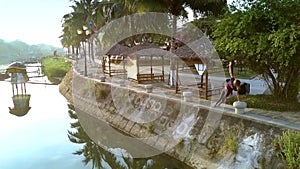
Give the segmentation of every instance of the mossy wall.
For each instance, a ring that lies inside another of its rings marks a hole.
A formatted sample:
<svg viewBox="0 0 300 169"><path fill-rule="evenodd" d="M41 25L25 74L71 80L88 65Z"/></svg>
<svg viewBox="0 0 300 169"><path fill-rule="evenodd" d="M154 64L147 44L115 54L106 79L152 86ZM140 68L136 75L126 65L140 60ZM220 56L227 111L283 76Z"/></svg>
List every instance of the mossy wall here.
<svg viewBox="0 0 300 169"><path fill-rule="evenodd" d="M164 95L158 95L139 90L140 91L126 87L122 87L118 84L114 84L106 82L97 82L79 75L70 71L60 85L60 92L71 102L81 110L87 113L97 119L120 131L125 135L134 138L148 146L153 148L159 152L164 152L184 162L194 168L256 168L275 169L284 166L283 162L276 156L273 146L273 141L281 136L282 132L287 130L287 128L262 123L257 120L252 120L248 118L243 118L227 113L221 113L207 108L197 104L192 104L179 99L170 98ZM138 150L132 150L131 154L139 154ZM130 145L126 145L127 149L131 149Z"/></svg>

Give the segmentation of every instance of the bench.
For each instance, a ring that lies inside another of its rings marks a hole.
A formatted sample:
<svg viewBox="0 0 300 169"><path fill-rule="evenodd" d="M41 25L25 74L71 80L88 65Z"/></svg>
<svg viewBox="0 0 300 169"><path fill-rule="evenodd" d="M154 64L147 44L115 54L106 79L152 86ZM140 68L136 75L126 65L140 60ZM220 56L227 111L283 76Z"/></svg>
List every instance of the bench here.
<svg viewBox="0 0 300 169"><path fill-rule="evenodd" d="M104 70L102 71L106 74L109 74L109 76L117 75L126 74L126 69L124 72L124 69L115 69L111 70L110 71L108 70Z"/></svg>
<svg viewBox="0 0 300 169"><path fill-rule="evenodd" d="M164 76L162 75L157 75L149 73L150 74L139 74L137 75L137 79L138 83L144 82L155 81L164 81Z"/></svg>
<svg viewBox="0 0 300 169"><path fill-rule="evenodd" d="M186 89L197 92L199 93L199 97L202 98L206 99L207 101L208 97L210 97L214 95L220 94L222 90L225 87L210 88L206 89L205 87L200 87L200 86L198 83L197 85L193 85L193 86L190 85L180 86L180 90L184 90ZM204 84L203 86L205 86Z"/></svg>

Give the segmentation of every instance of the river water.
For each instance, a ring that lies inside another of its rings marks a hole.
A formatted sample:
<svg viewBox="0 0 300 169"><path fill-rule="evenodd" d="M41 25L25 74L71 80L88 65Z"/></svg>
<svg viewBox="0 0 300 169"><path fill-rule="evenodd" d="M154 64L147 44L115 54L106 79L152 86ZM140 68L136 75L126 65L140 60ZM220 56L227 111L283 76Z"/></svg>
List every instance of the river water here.
<svg viewBox="0 0 300 169"><path fill-rule="evenodd" d="M30 83L26 84L27 94L30 95L29 106L30 108L28 112L20 116L14 114L9 110L15 107L13 100L13 94L10 82L6 81L0 81L0 138L1 142L0 147L0 169L89 169L93 168L114 169L124 169L128 168L133 169L186 169L190 168L182 163L164 154L144 159L132 159L130 155L126 153L126 150L116 148L114 149L103 149L91 140L82 128L73 108L60 93L57 85L33 84ZM48 82L45 77L32 79L29 82ZM123 155L119 156L120 152Z"/></svg>

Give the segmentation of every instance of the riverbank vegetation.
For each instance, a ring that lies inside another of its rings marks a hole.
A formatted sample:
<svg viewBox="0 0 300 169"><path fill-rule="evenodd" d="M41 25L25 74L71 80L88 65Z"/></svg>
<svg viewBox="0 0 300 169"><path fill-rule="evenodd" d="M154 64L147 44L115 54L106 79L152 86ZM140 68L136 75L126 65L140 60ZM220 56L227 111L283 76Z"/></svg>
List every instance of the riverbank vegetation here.
<svg viewBox="0 0 300 169"><path fill-rule="evenodd" d="M43 71L44 73L52 83L57 84L58 84L62 81L61 80L66 74L70 69L72 67L72 63L69 61L65 60L65 58L63 57L58 57L56 58L52 56L47 56L43 58L42 59Z"/></svg>
<svg viewBox="0 0 300 169"><path fill-rule="evenodd" d="M299 25L300 17L295 17L300 9L299 1L289 0L276 1L270 0L260 0L256 1L248 0L243 1L238 1L234 4L229 6L229 11L221 18L221 22L216 24L213 31L214 45L219 54L223 53L227 60L243 60L247 66L257 74L261 74L266 83L270 86L273 86L272 94L279 99L279 98L290 99L296 99L298 92L300 81L299 77L300 73L299 64L300 64L299 53L300 32ZM265 25L262 27L257 25Z"/></svg>
<svg viewBox="0 0 300 169"><path fill-rule="evenodd" d="M278 139L274 140L274 147L277 154L285 163L290 169L298 169L300 165L300 151L299 147L300 143L300 132L296 131L287 131L282 133L284 134Z"/></svg>

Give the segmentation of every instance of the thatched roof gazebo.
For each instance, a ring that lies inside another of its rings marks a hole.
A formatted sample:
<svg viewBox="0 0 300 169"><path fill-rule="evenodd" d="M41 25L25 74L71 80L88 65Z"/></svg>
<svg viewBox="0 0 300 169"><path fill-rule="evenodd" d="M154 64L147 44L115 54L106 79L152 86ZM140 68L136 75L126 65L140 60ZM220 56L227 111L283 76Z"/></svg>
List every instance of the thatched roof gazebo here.
<svg viewBox="0 0 300 169"><path fill-rule="evenodd" d="M167 54L168 52L161 49L157 46L151 43L147 42L140 44L131 48L127 51L121 54L123 56L127 58L127 69L128 75L127 73L128 78L135 80L139 83L147 82L160 81L164 81L164 58Z"/></svg>
<svg viewBox="0 0 300 169"><path fill-rule="evenodd" d="M110 49L106 52L106 56L103 57L102 64L103 72L107 74L109 74L109 76L112 76L112 74L117 73L125 73L123 69L121 70L116 68L112 70L111 63L115 63L118 64L124 60L124 57L120 55L130 49L129 48L129 47L123 45L117 44Z"/></svg>
<svg viewBox="0 0 300 169"><path fill-rule="evenodd" d="M113 46L106 54L106 55L110 56L114 56L119 55L129 50L129 47L123 45L117 44Z"/></svg>
<svg viewBox="0 0 300 169"><path fill-rule="evenodd" d="M11 75L11 81L13 93L14 95L14 85L15 85L17 92L18 95L18 84L21 84L21 92L23 95L23 88L25 92L26 95L26 87L25 83L29 80L26 69L26 66L23 64L19 62L12 62L6 69L6 73Z"/></svg>
<svg viewBox="0 0 300 169"><path fill-rule="evenodd" d="M26 66L23 64L19 62L14 62L10 64L9 64L7 68L6 69L6 73L24 73L25 75L26 71Z"/></svg>
<svg viewBox="0 0 300 169"><path fill-rule="evenodd" d="M201 53L200 54L198 50L197 52L197 48L195 51L191 49L191 48L186 45L185 45L176 49L174 53L179 57L179 59L183 61L187 64L209 64L210 56L209 56L210 54L206 52L201 51Z"/></svg>
<svg viewBox="0 0 300 169"><path fill-rule="evenodd" d="M146 49L156 49L154 48L158 49L159 47L152 43L146 42L144 42L140 44L132 47L128 50L120 54L123 56L125 56L125 57L130 55L138 51L140 51Z"/></svg>
<svg viewBox="0 0 300 169"><path fill-rule="evenodd" d="M206 69L208 62L208 60L206 56L200 56L196 53L198 53L198 51L193 51L189 46L188 48L187 44L176 49L174 53L178 56L176 60L177 61L176 71L176 84L175 89L177 94L179 90L178 83L179 76L178 73L178 64L179 62L183 62L188 65L192 65L196 67L197 71L201 77L201 80L199 84L197 84L197 86L199 89L200 90L204 90L205 94L205 99L209 98L208 97L208 72ZM197 66L200 67L199 65L205 65L201 67L203 68L201 75L199 72L201 71L197 69ZM204 79L205 77L205 81Z"/></svg>

